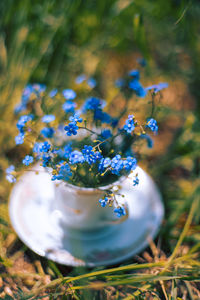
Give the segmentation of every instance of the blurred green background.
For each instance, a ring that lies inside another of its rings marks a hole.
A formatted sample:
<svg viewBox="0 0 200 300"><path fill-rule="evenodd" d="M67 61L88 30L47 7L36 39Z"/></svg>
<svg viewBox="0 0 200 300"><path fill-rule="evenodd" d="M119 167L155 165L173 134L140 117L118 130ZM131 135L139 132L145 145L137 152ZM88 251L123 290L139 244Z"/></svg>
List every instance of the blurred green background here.
<svg viewBox="0 0 200 300"><path fill-rule="evenodd" d="M137 57L144 57L147 61L147 66L144 71L144 82L150 84L165 81L169 82L169 88L163 94L163 98L158 110L158 117L160 132L155 141L155 149L145 152L142 162L143 167L152 175L159 186L165 203L166 211L165 219L158 238L160 258L167 260L176 248L175 254L181 257L190 252L196 255L194 260L198 262L200 239L199 229L200 211L199 199L200 195L199 181L200 161L200 44L200 1L166 0L149 1L145 0L101 0L93 1L70 0L63 1L41 0L0 0L0 154L0 174L1 178L0 195L0 258L2 278L0 282L0 296L9 299L21 299L38 281L42 284L63 276L74 276L87 270L73 270L64 268L40 258L27 249L16 237L10 226L7 210L8 195L11 187L4 179L4 170L10 163L20 161L21 155L14 142L16 118L13 113L13 109L20 99L23 88L29 82L41 82L50 87L72 87L75 76L84 73L95 77L98 81L98 93L106 98L112 94L111 83L127 71L137 66L136 61ZM182 267L174 265L166 271L171 275L178 274L181 278L166 280L160 277L147 286L146 281L133 281L128 288L126 281L120 285L110 283L111 288L88 289L86 294L78 290L74 295L74 299L116 299L167 299L199 299L198 292L199 288L197 280L200 276L200 266L191 259L182 262ZM189 226L184 233L183 243L176 249L177 242L185 224L192 202L195 206ZM155 260L151 248L141 254L141 261L150 263ZM35 275L31 277L20 277L22 272L27 272ZM102 275L94 279L103 282L109 280ZM44 295L53 295L54 291L46 291ZM190 280L185 283L185 275L190 276ZM125 280L128 273L124 269L123 274ZM93 278L83 283L87 284L94 280ZM135 258L126 263L137 262ZM149 274L148 266L143 272ZM72 297L64 288L67 297Z"/></svg>

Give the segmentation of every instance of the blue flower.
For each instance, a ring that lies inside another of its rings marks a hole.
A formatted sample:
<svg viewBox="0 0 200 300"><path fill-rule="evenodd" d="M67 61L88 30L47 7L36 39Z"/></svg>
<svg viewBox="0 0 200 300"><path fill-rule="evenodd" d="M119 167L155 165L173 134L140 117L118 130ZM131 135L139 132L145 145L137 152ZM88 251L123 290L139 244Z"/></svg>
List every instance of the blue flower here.
<svg viewBox="0 0 200 300"><path fill-rule="evenodd" d="M90 88L92 88L96 87L96 80L93 78L89 78L87 81L88 84Z"/></svg>
<svg viewBox="0 0 200 300"><path fill-rule="evenodd" d="M28 121L32 120L33 118L33 116L31 115L24 115L20 117L17 123L17 127L21 134L22 133L23 135L24 131L24 127Z"/></svg>
<svg viewBox="0 0 200 300"><path fill-rule="evenodd" d="M103 167L106 168L109 166L110 166L111 162L111 159L108 157L107 157L103 159ZM102 163L102 162L101 161L101 163Z"/></svg>
<svg viewBox="0 0 200 300"><path fill-rule="evenodd" d="M91 110L95 110L103 108L105 105L105 101L102 100L98 98L92 97L88 98L85 102L83 107L83 111Z"/></svg>
<svg viewBox="0 0 200 300"><path fill-rule="evenodd" d="M146 127L150 128L151 130L152 131L156 133L158 130L157 121L155 119L151 118L152 119L147 120Z"/></svg>
<svg viewBox="0 0 200 300"><path fill-rule="evenodd" d="M129 84L129 88L133 90L134 90L135 94L139 97L145 97L147 93L146 89L143 88L139 81L138 81L134 79L135 80L130 81Z"/></svg>
<svg viewBox="0 0 200 300"><path fill-rule="evenodd" d="M103 198L105 199L100 198L102 199L99 199L99 202L102 207L105 207L107 205L108 201L108 197Z"/></svg>
<svg viewBox="0 0 200 300"><path fill-rule="evenodd" d="M38 154L39 155L41 147L42 147L43 143L41 141L40 143L36 142L34 145L33 150L33 152Z"/></svg>
<svg viewBox="0 0 200 300"><path fill-rule="evenodd" d="M100 160L102 158L102 154L98 151L97 151L95 152L94 152L96 160Z"/></svg>
<svg viewBox="0 0 200 300"><path fill-rule="evenodd" d="M74 123L80 122L78 123L80 123L84 120L80 117L79 113L75 113L74 115L69 117L69 120Z"/></svg>
<svg viewBox="0 0 200 300"><path fill-rule="evenodd" d="M32 156L28 155L26 155L22 162L23 164L27 166L31 164L32 162L33 164L33 160L34 160Z"/></svg>
<svg viewBox="0 0 200 300"><path fill-rule="evenodd" d="M13 173L15 172L15 168L14 165L10 165L6 170L6 179L11 183L17 182L16 181L16 179Z"/></svg>
<svg viewBox="0 0 200 300"><path fill-rule="evenodd" d="M71 89L64 89L66 90L62 90L64 91L62 92L65 99L70 100L72 100L76 98L76 92Z"/></svg>
<svg viewBox="0 0 200 300"><path fill-rule="evenodd" d="M44 168L45 167L49 166L50 160L51 162L51 157L48 155L44 154L42 157L42 162L43 160L42 164Z"/></svg>
<svg viewBox="0 0 200 300"><path fill-rule="evenodd" d="M153 90L154 93L156 93L162 90L163 89L168 87L168 83L161 83L157 84L150 86L144 89L149 90Z"/></svg>
<svg viewBox="0 0 200 300"><path fill-rule="evenodd" d="M140 74L139 70L133 69L135 70L131 70L128 75L132 77L133 79L138 80L140 79Z"/></svg>
<svg viewBox="0 0 200 300"><path fill-rule="evenodd" d="M134 117L133 115L129 115L127 120L126 120L125 124L123 128L127 133L131 133L135 128L135 124Z"/></svg>
<svg viewBox="0 0 200 300"><path fill-rule="evenodd" d="M33 88L31 84L29 84L24 88L21 99L21 104L23 104L26 108L26 105L28 102L32 93L33 93Z"/></svg>
<svg viewBox="0 0 200 300"><path fill-rule="evenodd" d="M70 167L67 163L63 164L62 164L58 173L61 177L62 175L62 179L67 181L69 178L70 176L71 178L72 174Z"/></svg>
<svg viewBox="0 0 200 300"><path fill-rule="evenodd" d="M53 128L49 127L44 127L41 131L40 133L45 137L48 138L52 138L54 134L54 132L55 132Z"/></svg>
<svg viewBox="0 0 200 300"><path fill-rule="evenodd" d="M15 171L15 166L14 165L10 165L6 170L6 174L10 174Z"/></svg>
<svg viewBox="0 0 200 300"><path fill-rule="evenodd" d="M110 115L108 113L104 112L100 109L98 109L94 111L94 120L99 120L103 123L107 123L107 124L111 123L111 119L112 120Z"/></svg>
<svg viewBox="0 0 200 300"><path fill-rule="evenodd" d="M84 156L86 162L91 165L92 164L96 162L97 158L93 150L93 147L91 146L85 145L83 149L82 148L82 152Z"/></svg>
<svg viewBox="0 0 200 300"><path fill-rule="evenodd" d="M16 178L11 174L7 174L6 176L7 182L8 180L11 184L12 183L16 182Z"/></svg>
<svg viewBox="0 0 200 300"><path fill-rule="evenodd" d="M57 155L61 158L64 158L64 150L61 148L56 148L52 150L52 153Z"/></svg>
<svg viewBox="0 0 200 300"><path fill-rule="evenodd" d="M57 89L53 89L51 92L50 90L49 97L53 98L54 97L55 97L58 91Z"/></svg>
<svg viewBox="0 0 200 300"><path fill-rule="evenodd" d="M16 145L23 144L24 142L24 134L23 133L19 133L19 135L15 137L15 139Z"/></svg>
<svg viewBox="0 0 200 300"><path fill-rule="evenodd" d="M136 158L134 158L130 156L128 156L124 162L124 167L127 171L134 170L135 170L135 169L137 166L137 162Z"/></svg>
<svg viewBox="0 0 200 300"><path fill-rule="evenodd" d="M122 206L114 209L114 214L115 212L118 218L119 216L119 218L124 215L126 215L126 211L124 207Z"/></svg>
<svg viewBox="0 0 200 300"><path fill-rule="evenodd" d="M72 174L70 167L66 162L65 164L60 167L59 174L62 175L64 180L68 180L69 177L73 175Z"/></svg>
<svg viewBox="0 0 200 300"><path fill-rule="evenodd" d="M92 155L94 154L93 147L91 146L86 145L85 145L83 150L82 148L82 153L86 156L93 154Z"/></svg>
<svg viewBox="0 0 200 300"><path fill-rule="evenodd" d="M77 127L76 123L69 123L68 125L64 127L64 131L65 130L67 135L69 136L73 135L77 135L78 125Z"/></svg>
<svg viewBox="0 0 200 300"><path fill-rule="evenodd" d="M27 106L27 104L33 91L32 85L30 84L29 84L24 88L21 99L21 103L16 106L14 112L17 114L24 110L26 110Z"/></svg>
<svg viewBox="0 0 200 300"><path fill-rule="evenodd" d="M85 111L90 110L94 111L94 120L99 120L103 123L109 123L111 122L111 118L110 115L102 111L102 109L106 104L106 102L98 98L92 97L87 99L83 106L83 112L87 112Z"/></svg>
<svg viewBox="0 0 200 300"><path fill-rule="evenodd" d="M72 151L71 143L70 143L64 147L64 156L65 158L69 158L69 156Z"/></svg>
<svg viewBox="0 0 200 300"><path fill-rule="evenodd" d="M28 102L33 91L33 88L31 84L28 84L24 89L22 95L22 99L21 99L23 104L27 104L27 102Z"/></svg>
<svg viewBox="0 0 200 300"><path fill-rule="evenodd" d="M104 129L101 134L102 137L106 139L111 137L112 135L111 131L109 130L111 129Z"/></svg>
<svg viewBox="0 0 200 300"><path fill-rule="evenodd" d="M71 151L69 158L69 162L72 164L83 163L85 160L83 155L80 151L76 150L72 152Z"/></svg>
<svg viewBox="0 0 200 300"><path fill-rule="evenodd" d="M70 100L66 101L62 106L63 110L67 113L74 113L75 109L77 105L76 103Z"/></svg>
<svg viewBox="0 0 200 300"><path fill-rule="evenodd" d="M42 117L42 122L47 123L49 123L55 120L55 116L53 115L46 115Z"/></svg>
<svg viewBox="0 0 200 300"><path fill-rule="evenodd" d="M33 92L37 95L38 95L46 90L46 85L37 83L33 84L32 85Z"/></svg>
<svg viewBox="0 0 200 300"><path fill-rule="evenodd" d="M55 180L61 180L68 181L69 179L72 175L72 173L70 167L67 163L61 162L59 163L60 167L57 175L55 175L50 179L54 181Z"/></svg>
<svg viewBox="0 0 200 300"><path fill-rule="evenodd" d="M53 181L57 180L61 180L62 178L62 176L58 175L53 175L51 179Z"/></svg>
<svg viewBox="0 0 200 300"><path fill-rule="evenodd" d="M133 181L133 186L137 186L139 184L139 180L138 175L136 175Z"/></svg>
<svg viewBox="0 0 200 300"><path fill-rule="evenodd" d="M75 80L75 81L77 84L81 84L82 82L86 80L86 75L84 74L80 74L82 75L77 76Z"/></svg>
<svg viewBox="0 0 200 300"><path fill-rule="evenodd" d="M40 144L39 147L39 151L42 152L48 152L50 150L51 146L46 140L45 142Z"/></svg>
<svg viewBox="0 0 200 300"><path fill-rule="evenodd" d="M21 103L16 106L14 111L17 115L20 111L26 110L28 101L29 102L31 95L33 95L33 92L37 97L41 94L40 93L45 91L46 87L45 85L41 84L29 84L24 88L21 99Z"/></svg>
<svg viewBox="0 0 200 300"><path fill-rule="evenodd" d="M111 159L108 157L104 158L102 158L99 164L99 165L98 169L100 173L103 173L105 169L111 165Z"/></svg>
<svg viewBox="0 0 200 300"><path fill-rule="evenodd" d="M120 171L122 170L124 165L123 160L122 160L120 155L116 155L111 161L111 173L115 174L116 175L120 175Z"/></svg>

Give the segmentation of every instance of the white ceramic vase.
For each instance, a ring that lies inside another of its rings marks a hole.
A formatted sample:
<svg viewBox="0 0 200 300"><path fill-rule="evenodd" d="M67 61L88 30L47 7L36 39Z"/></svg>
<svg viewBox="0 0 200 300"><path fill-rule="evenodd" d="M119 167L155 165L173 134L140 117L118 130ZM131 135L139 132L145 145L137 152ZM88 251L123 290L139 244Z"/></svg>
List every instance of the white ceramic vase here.
<svg viewBox="0 0 200 300"><path fill-rule="evenodd" d="M118 224L124 221L128 216L117 217L113 211L115 207L107 205L104 207L100 206L99 199L104 197L106 190L110 190L114 185L120 187L126 179L124 175L120 180L112 184L98 188L89 188L79 187L68 183L63 181L61 182L59 181L55 182L55 199L53 207L55 214L59 215L63 223L67 226L73 229L76 229L81 231L88 230L94 231L99 229L103 229L105 230L107 226ZM128 210L125 200L123 198L123 202L120 196L116 196L118 203L123 203L123 204L128 212Z"/></svg>

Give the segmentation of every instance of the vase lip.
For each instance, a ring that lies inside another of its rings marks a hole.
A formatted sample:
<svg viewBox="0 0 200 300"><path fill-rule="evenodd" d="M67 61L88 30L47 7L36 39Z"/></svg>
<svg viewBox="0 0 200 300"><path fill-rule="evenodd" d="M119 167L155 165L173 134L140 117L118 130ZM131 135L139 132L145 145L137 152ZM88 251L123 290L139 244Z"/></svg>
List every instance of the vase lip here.
<svg viewBox="0 0 200 300"><path fill-rule="evenodd" d="M72 184L65 181L60 180L59 182L58 180L58 185L59 187L59 183L66 186L67 187L74 189L78 191L88 192L99 191L104 191L109 189L113 187L113 185L119 185L128 177L124 175L122 175L118 180L113 182L113 183L107 185L96 187L82 187L75 185ZM57 181L56 182L57 184Z"/></svg>

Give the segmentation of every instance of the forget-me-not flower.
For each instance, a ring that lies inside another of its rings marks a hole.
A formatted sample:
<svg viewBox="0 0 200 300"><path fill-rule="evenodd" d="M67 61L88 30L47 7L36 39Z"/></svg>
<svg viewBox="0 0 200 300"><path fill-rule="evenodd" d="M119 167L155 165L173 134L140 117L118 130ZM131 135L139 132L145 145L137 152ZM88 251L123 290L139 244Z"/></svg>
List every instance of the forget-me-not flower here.
<svg viewBox="0 0 200 300"><path fill-rule="evenodd" d="M26 155L22 162L23 164L27 166L31 164L32 162L33 164L33 160L34 160L32 156L28 155Z"/></svg>

